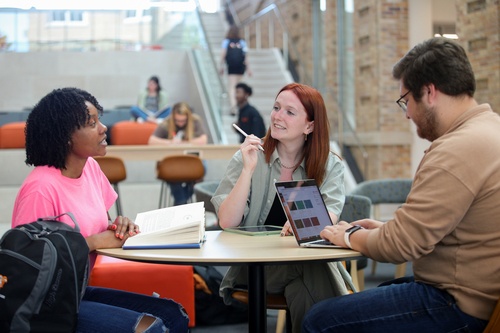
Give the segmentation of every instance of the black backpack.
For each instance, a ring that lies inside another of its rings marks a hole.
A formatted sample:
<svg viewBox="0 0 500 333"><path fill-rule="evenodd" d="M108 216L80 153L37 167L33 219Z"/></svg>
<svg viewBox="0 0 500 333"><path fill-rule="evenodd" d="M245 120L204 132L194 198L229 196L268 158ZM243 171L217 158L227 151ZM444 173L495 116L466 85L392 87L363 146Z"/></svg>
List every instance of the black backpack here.
<svg viewBox="0 0 500 333"><path fill-rule="evenodd" d="M245 61L245 54L243 48L241 44L240 39L230 39L226 50L226 54L225 59L227 64L229 68L238 68L245 67L244 63Z"/></svg>
<svg viewBox="0 0 500 333"><path fill-rule="evenodd" d="M222 274L215 268L211 266L194 266L194 272L198 274L203 278L212 294L208 294L201 290L195 290L195 316L197 326L205 326L242 323L248 321L248 305L241 303L235 303L232 305L225 305L223 299L219 294L220 285L223 278Z"/></svg>
<svg viewBox="0 0 500 333"><path fill-rule="evenodd" d="M55 220L61 216L43 219L8 230L0 240L0 332L74 332L76 328L79 306L87 284L89 265L89 249L85 239L81 234L77 223L71 213L67 213L73 220L75 228Z"/></svg>

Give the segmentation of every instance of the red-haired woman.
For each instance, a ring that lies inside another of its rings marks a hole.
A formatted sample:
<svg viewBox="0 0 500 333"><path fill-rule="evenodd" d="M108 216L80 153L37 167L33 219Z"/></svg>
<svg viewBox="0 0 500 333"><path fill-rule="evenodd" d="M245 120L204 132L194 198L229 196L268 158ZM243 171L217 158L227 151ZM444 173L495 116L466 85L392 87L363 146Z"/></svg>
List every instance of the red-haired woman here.
<svg viewBox="0 0 500 333"><path fill-rule="evenodd" d="M262 142L257 136L249 135L232 158L212 201L217 210L220 226L224 228L245 225L257 225L270 224L283 226L282 236L289 233L289 225L279 202L273 183L277 181L315 179L317 183L332 220L336 222L342 210L345 198L344 181L344 168L340 158L330 151L329 136L329 128L325 105L321 94L315 89L305 85L291 83L282 88L276 97L270 119L270 126ZM327 298L344 294L348 291L335 263L307 263L305 264L266 266L266 285L268 293L284 293L291 314L293 332L300 332L302 319L307 310L315 303ZM242 266L230 268L221 285L226 303L231 302L231 289L239 285L247 285L247 273ZM264 147L264 152L259 149L260 143Z"/></svg>

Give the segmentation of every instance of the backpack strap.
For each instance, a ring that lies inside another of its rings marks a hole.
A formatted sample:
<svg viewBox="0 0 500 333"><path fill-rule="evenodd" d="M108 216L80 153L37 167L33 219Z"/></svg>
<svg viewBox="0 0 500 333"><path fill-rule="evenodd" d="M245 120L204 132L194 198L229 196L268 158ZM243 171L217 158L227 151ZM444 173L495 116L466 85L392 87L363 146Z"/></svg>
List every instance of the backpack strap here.
<svg viewBox="0 0 500 333"><path fill-rule="evenodd" d="M57 220L61 217L65 215L69 216L71 219L74 225L74 229L75 231L80 232L80 228L78 223L76 219L73 214L74 213L68 212L60 214L56 216L55 216L40 218L37 219L38 222L45 222Z"/></svg>

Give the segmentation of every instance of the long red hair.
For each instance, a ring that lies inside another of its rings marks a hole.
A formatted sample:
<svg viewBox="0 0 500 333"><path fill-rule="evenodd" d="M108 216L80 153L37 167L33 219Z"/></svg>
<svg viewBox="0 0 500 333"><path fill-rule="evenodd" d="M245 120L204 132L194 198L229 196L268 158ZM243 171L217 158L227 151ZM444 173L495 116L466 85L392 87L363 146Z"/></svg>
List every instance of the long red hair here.
<svg viewBox="0 0 500 333"><path fill-rule="evenodd" d="M325 175L326 165L330 149L329 136L329 125L325 103L320 93L315 89L309 86L297 83L290 83L282 88L277 95L284 91L291 91L298 97L305 109L308 121L314 121L314 129L308 136L303 147L306 173L308 178L315 179L318 185L322 184ZM263 140L263 145L266 161L269 163L271 155L276 148L278 141L271 137L271 129L269 128Z"/></svg>

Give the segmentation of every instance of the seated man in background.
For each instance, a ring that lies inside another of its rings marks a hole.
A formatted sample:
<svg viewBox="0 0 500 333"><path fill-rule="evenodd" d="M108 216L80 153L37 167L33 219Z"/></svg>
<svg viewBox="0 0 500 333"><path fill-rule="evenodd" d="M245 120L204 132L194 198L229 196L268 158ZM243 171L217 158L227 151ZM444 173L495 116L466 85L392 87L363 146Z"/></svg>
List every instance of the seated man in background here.
<svg viewBox="0 0 500 333"><path fill-rule="evenodd" d="M400 81L400 97L397 101L407 118L414 122L419 136L431 142L418 168L406 203L396 211L393 219L385 223L368 219L327 227L321 232L322 237L336 244L352 248L377 261L396 263L412 261L414 277L386 283L382 286L346 296L329 299L313 306L303 321L303 332L482 332L488 322L500 294L500 225L498 221L500 214L500 118L488 104L478 104L474 98L476 83L472 69L464 49L454 41L444 38L433 38L414 47L393 67L393 77Z"/></svg>
<svg viewBox="0 0 500 333"><path fill-rule="evenodd" d="M174 104L170 115L163 121L159 125L149 139L148 144L153 145L193 144L199 145L203 145L207 143L208 139L200 117L193 113L191 109L187 103L182 102ZM174 199L174 205L179 205L187 203L188 199L193 195L194 189L194 184L180 183L169 183Z"/></svg>
<svg viewBox="0 0 500 333"><path fill-rule="evenodd" d="M266 129L263 118L257 109L248 103L248 99L252 94L252 88L244 83L238 83L235 88L235 97L238 109L238 117L237 124L245 133L249 134L253 134L259 138L263 138L266 133ZM238 132L240 139L240 143L243 143L245 139L245 136Z"/></svg>

